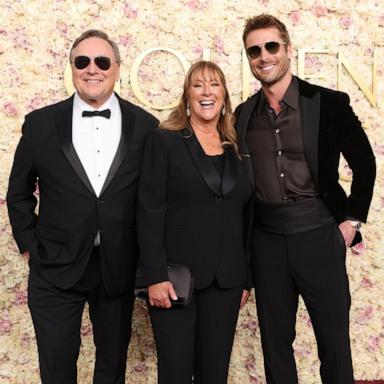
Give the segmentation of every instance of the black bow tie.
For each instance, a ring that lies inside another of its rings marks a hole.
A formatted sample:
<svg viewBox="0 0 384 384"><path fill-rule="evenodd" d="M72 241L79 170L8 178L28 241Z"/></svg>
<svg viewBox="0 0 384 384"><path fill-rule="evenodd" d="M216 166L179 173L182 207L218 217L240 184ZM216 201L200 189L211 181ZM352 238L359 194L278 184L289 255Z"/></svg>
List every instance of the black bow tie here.
<svg viewBox="0 0 384 384"><path fill-rule="evenodd" d="M102 111L96 111L98 110L92 111L83 111L82 113L82 117L87 117L100 116L109 119L111 115L111 111L110 109L106 109Z"/></svg>

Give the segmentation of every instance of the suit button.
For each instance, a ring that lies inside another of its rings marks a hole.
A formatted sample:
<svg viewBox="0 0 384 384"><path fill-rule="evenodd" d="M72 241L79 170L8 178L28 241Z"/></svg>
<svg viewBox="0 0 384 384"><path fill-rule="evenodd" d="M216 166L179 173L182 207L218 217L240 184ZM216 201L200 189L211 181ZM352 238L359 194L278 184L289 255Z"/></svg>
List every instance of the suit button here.
<svg viewBox="0 0 384 384"><path fill-rule="evenodd" d="M216 195L215 200L219 202L220 201L224 198L221 198L223 197L217 196Z"/></svg>

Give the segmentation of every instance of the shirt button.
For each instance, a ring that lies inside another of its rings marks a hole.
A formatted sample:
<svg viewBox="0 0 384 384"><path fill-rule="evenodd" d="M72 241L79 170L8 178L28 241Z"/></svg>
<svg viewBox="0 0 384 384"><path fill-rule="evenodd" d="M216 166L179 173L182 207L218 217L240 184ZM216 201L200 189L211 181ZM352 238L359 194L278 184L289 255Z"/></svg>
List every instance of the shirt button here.
<svg viewBox="0 0 384 384"><path fill-rule="evenodd" d="M284 178L285 176L286 175L282 172L281 174L280 172L280 178Z"/></svg>
<svg viewBox="0 0 384 384"><path fill-rule="evenodd" d="M100 150L97 150L97 153L100 153Z"/></svg>
<svg viewBox="0 0 384 384"><path fill-rule="evenodd" d="M287 196L283 196L282 198L283 200L287 200L288 199Z"/></svg>
<svg viewBox="0 0 384 384"><path fill-rule="evenodd" d="M277 153L278 156L281 156L282 155L282 151L280 150L278 150Z"/></svg>
<svg viewBox="0 0 384 384"><path fill-rule="evenodd" d="M96 127L96 130L99 130L99 127Z"/></svg>
<svg viewBox="0 0 384 384"><path fill-rule="evenodd" d="M276 131L275 132L278 134L280 133L280 129L278 128L274 130Z"/></svg>

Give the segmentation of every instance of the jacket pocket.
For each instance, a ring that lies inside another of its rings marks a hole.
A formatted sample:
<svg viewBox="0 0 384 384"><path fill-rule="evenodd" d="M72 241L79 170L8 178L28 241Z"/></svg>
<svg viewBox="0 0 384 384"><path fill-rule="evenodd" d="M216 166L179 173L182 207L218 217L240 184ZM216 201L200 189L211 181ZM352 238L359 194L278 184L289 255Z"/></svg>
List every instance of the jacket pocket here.
<svg viewBox="0 0 384 384"><path fill-rule="evenodd" d="M49 227L44 225L38 224L36 228L36 234L38 238L41 238L55 242L64 243L68 240L68 237L67 232L57 229Z"/></svg>

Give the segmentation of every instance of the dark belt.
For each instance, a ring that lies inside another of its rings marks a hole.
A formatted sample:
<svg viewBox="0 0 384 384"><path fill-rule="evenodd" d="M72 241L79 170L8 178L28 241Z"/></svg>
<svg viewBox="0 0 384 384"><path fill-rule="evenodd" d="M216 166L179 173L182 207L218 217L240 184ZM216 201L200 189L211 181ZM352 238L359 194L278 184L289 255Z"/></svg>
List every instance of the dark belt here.
<svg viewBox="0 0 384 384"><path fill-rule="evenodd" d="M279 234L296 234L317 229L329 224L335 223L335 220L325 205L323 201L317 198L308 198L282 204L276 204L260 202L256 201L254 207L254 226L263 231Z"/></svg>

